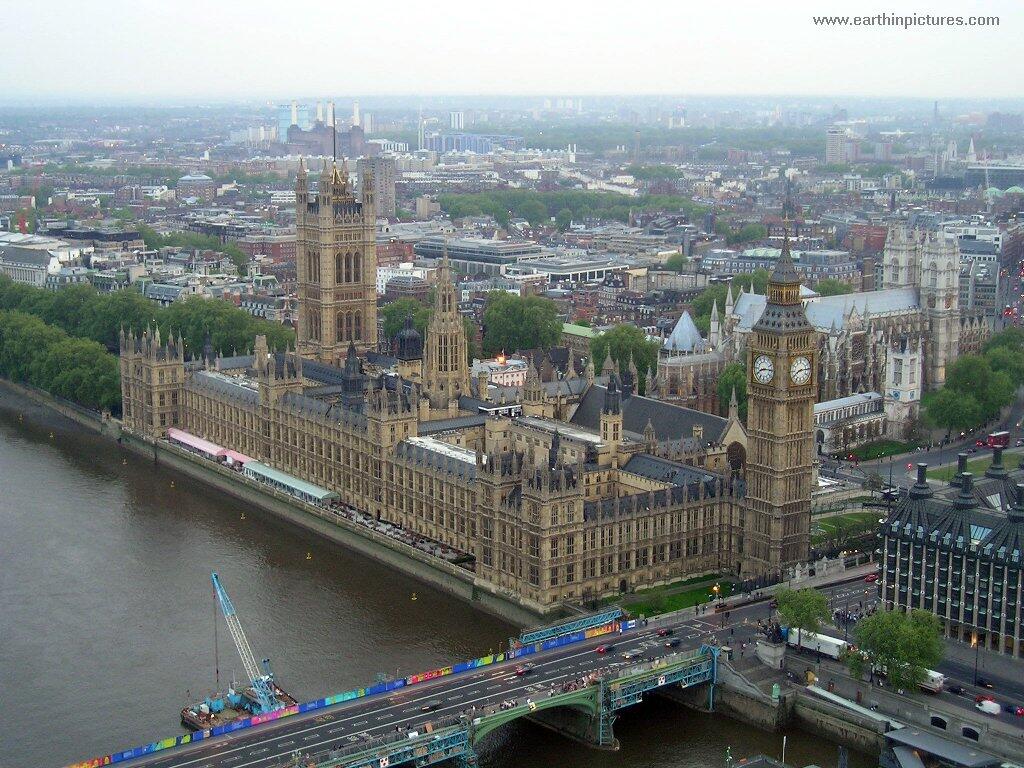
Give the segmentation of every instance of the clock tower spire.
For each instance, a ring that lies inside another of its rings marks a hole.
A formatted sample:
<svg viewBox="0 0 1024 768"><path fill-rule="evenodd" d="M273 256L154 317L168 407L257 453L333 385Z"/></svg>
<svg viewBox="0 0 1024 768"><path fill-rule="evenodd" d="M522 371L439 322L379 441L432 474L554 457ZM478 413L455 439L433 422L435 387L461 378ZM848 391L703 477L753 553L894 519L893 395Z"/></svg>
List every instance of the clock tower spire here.
<svg viewBox="0 0 1024 768"><path fill-rule="evenodd" d="M782 576L785 569L810 557L810 506L813 472L813 405L816 391L817 357L816 332L807 320L800 296L800 277L791 259L788 231L784 237L782 252L768 284L766 306L748 339L748 451L744 549L750 572Z"/></svg>

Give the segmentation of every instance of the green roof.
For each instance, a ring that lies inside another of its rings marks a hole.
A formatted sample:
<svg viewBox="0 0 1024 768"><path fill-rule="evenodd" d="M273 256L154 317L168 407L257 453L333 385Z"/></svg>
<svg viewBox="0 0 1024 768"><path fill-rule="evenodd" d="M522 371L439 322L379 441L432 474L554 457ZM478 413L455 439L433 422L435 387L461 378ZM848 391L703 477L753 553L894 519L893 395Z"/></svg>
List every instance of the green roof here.
<svg viewBox="0 0 1024 768"><path fill-rule="evenodd" d="M594 338L600 334L591 327L567 323L563 323L562 331L563 333L588 338Z"/></svg>
<svg viewBox="0 0 1024 768"><path fill-rule="evenodd" d="M245 470L290 487L299 492L315 498L321 501L338 498L338 494L295 477L269 466L255 461L245 463Z"/></svg>

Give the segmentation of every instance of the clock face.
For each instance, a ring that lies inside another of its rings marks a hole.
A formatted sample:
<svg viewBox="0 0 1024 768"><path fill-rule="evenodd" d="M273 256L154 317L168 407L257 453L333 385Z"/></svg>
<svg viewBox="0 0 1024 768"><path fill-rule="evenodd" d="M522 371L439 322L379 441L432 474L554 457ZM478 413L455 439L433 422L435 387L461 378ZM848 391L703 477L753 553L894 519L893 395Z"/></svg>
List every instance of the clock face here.
<svg viewBox="0 0 1024 768"><path fill-rule="evenodd" d="M792 381L799 386L807 383L811 376L811 367L809 359L802 356L797 358L792 362L790 372Z"/></svg>
<svg viewBox="0 0 1024 768"><path fill-rule="evenodd" d="M772 380L774 373L774 366L772 361L768 356L760 355L754 360L753 373L756 380L763 384L767 384Z"/></svg>

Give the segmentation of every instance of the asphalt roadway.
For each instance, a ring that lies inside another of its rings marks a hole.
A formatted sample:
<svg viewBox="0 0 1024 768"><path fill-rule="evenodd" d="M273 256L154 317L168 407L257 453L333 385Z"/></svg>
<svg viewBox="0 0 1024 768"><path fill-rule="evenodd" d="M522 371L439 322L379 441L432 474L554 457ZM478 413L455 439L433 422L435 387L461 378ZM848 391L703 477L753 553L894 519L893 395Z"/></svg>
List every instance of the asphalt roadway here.
<svg viewBox="0 0 1024 768"><path fill-rule="evenodd" d="M427 722L438 724L462 715L475 717L506 702L526 703L527 699L538 700L594 672L629 667L638 662L623 659L624 652L639 651L643 658L658 658L699 648L703 644L730 645L738 667L749 666L752 648L740 649L757 638L757 620L767 620L771 613L768 597L761 601L715 614L711 609L694 616L691 611L651 620L648 626L604 636L508 662L413 685L394 692L343 703L325 709L286 718L232 734L129 761L126 766L153 768L277 768L295 755L356 746L378 737L413 731L422 733ZM951 660L939 665L939 671L966 689L967 695L937 694L966 709L974 710L974 693L994 693L1000 702L1011 700L1024 704L1024 687L1019 672L1005 679L989 674L998 685L994 692L973 687L973 668L964 670L962 662ZM834 608L866 609L877 597L875 586L859 578L820 588ZM519 677L514 670L522 660L533 664L533 670ZM1000 715L1022 727L1024 718ZM843 629L828 629L826 633L843 637ZM672 629L672 636L658 636L658 629ZM615 647L605 654L595 651L601 645ZM679 647L668 648L667 641L680 639ZM1007 665L1020 664L1007 659Z"/></svg>

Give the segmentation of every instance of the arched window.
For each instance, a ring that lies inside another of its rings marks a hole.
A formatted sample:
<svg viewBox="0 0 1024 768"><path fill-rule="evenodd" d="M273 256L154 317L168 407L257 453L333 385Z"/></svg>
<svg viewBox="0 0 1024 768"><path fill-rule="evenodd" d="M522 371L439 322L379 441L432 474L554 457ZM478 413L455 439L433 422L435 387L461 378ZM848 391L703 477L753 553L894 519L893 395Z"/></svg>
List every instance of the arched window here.
<svg viewBox="0 0 1024 768"><path fill-rule="evenodd" d="M335 330L336 341L344 341L344 312L338 312L336 316Z"/></svg>
<svg viewBox="0 0 1024 768"><path fill-rule="evenodd" d="M335 253L335 283L339 284L343 282L343 258L341 253Z"/></svg>
<svg viewBox="0 0 1024 768"><path fill-rule="evenodd" d="M357 253L353 254L353 282L362 282L362 273L361 254Z"/></svg>
<svg viewBox="0 0 1024 768"><path fill-rule="evenodd" d="M362 340L362 313L358 309L354 314L354 331L353 338L356 340Z"/></svg>

